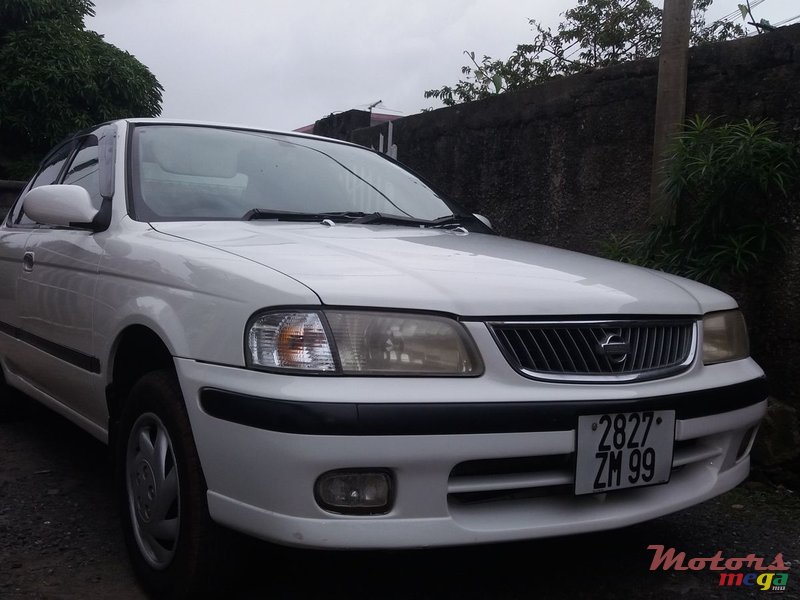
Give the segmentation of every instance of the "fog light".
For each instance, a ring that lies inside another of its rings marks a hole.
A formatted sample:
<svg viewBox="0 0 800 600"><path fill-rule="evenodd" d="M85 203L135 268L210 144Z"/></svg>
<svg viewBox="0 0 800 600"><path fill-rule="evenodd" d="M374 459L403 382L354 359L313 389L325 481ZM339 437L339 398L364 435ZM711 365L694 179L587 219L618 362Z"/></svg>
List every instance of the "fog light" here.
<svg viewBox="0 0 800 600"><path fill-rule="evenodd" d="M318 478L315 487L316 500L321 507L327 511L345 514L383 514L389 511L392 491L391 478L388 472L375 470L338 470L325 473Z"/></svg>

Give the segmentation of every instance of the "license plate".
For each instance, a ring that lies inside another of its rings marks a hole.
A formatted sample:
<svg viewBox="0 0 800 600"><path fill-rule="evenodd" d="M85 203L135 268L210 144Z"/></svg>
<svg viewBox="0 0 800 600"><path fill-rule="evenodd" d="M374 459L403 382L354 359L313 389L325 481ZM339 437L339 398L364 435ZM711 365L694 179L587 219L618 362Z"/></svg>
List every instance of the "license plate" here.
<svg viewBox="0 0 800 600"><path fill-rule="evenodd" d="M672 463L675 416L674 411L644 411L640 412L616 413L578 416L575 495L605 492L620 489L660 484L669 481Z"/></svg>

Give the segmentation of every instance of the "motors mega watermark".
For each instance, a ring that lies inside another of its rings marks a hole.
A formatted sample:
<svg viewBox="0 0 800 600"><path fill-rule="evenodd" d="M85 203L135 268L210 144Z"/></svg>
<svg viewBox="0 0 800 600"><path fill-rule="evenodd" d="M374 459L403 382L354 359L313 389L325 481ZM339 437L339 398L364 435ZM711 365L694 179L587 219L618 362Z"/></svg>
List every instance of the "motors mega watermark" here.
<svg viewBox="0 0 800 600"><path fill-rule="evenodd" d="M649 545L648 549L655 552L649 570L671 570L682 571L689 570L698 571L706 569L719 572L719 586L740 586L757 587L762 590L779 592L786 590L789 576L788 571L791 563L784 561L783 556L780 552L768 564L765 558L750 554L743 558L724 558L721 550L709 557L686 558L686 552L677 553L675 548L665 549L664 545Z"/></svg>

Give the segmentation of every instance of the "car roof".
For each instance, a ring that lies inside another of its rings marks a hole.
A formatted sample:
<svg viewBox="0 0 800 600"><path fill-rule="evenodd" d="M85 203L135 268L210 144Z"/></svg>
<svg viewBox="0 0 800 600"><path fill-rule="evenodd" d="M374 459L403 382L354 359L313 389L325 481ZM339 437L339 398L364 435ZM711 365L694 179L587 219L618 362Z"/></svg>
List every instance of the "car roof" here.
<svg viewBox="0 0 800 600"><path fill-rule="evenodd" d="M342 140L310 134L291 131L264 128L238 124L219 122L183 119L161 118L127 118L116 121L132 124L175 125L209 127L224 128L263 133L284 135L346 145L355 147L366 150L371 150L367 147Z"/></svg>

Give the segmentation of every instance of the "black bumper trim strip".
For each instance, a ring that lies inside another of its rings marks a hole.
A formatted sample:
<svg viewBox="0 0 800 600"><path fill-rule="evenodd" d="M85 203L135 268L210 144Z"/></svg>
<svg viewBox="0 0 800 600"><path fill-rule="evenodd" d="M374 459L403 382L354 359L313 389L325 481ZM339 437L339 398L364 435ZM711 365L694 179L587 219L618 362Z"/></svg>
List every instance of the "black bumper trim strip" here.
<svg viewBox="0 0 800 600"><path fill-rule="evenodd" d="M651 410L676 410L676 419L687 419L717 414L747 407L765 400L767 396L766 379L760 378L729 386L670 395L626 400L600 401L485 402L471 403L333 403L278 400L234 393L212 388L202 388L199 400L204 411L213 417L252 427L279 432L314 435L341 435L364 436L387 435L435 435L557 431L574 429L579 415Z"/></svg>

